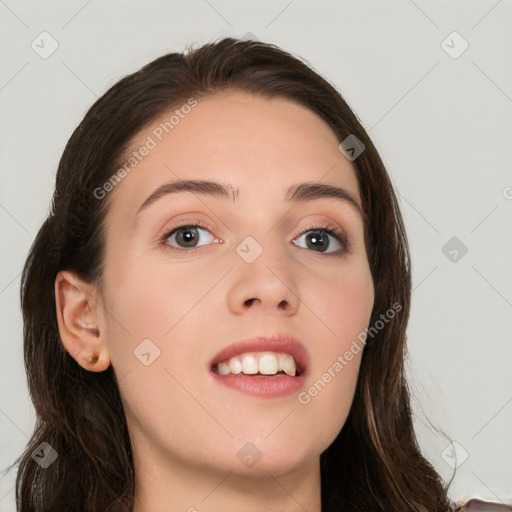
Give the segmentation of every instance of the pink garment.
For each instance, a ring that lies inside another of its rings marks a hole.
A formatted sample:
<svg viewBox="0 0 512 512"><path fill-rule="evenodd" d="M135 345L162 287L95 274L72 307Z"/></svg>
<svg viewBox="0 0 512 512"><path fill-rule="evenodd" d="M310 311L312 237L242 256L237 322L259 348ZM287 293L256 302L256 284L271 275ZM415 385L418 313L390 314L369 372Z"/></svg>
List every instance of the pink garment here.
<svg viewBox="0 0 512 512"><path fill-rule="evenodd" d="M489 502L478 499L470 499L464 506L461 510L461 512L512 512L512 506L505 504L501 503Z"/></svg>

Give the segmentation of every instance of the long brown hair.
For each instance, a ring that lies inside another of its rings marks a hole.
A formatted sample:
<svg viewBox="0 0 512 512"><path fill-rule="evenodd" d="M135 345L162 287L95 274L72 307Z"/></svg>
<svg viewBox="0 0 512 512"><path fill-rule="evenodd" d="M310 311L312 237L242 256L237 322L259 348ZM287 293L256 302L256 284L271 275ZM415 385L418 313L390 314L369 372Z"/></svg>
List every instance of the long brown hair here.
<svg viewBox="0 0 512 512"><path fill-rule="evenodd" d="M219 91L238 90L270 98L281 97L302 104L326 121L341 142L354 134L366 148L352 163L358 180L365 218L365 235L367 254L375 289L375 300L370 326L394 303L400 304L402 309L370 338L364 350L353 405L340 434L320 458L322 511L446 512L455 510L442 479L421 453L415 437L404 367L406 332L410 308L411 278L409 251L404 226L390 178L370 138L338 91L304 62L272 44L227 38L184 52L163 55L136 72L121 79L93 104L70 138L59 163L51 209L30 250L23 270L20 294L24 325L24 358L29 390L38 417L34 432L23 454L17 460L16 500L18 512L38 511L123 512L132 511L135 487L133 461L125 416L113 368L97 373L86 371L64 350L57 326L54 284L58 270L71 270L87 283L101 286L105 248L105 222L112 200L112 193L100 202L94 193L122 166L127 148L135 135L163 113L187 102L191 98L202 99ZM59 455L46 469L35 462L31 454L45 442Z"/></svg>

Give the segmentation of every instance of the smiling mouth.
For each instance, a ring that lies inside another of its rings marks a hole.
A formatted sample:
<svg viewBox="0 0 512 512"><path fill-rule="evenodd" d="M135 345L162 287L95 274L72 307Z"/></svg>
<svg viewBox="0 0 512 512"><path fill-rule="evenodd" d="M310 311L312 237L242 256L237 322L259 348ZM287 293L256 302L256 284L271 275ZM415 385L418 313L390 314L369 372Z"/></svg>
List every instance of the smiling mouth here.
<svg viewBox="0 0 512 512"><path fill-rule="evenodd" d="M268 352L252 352L239 355L212 365L211 371L220 375L243 375L257 377L266 377L273 376L278 377L282 376L299 377L304 371L290 354L277 352Z"/></svg>

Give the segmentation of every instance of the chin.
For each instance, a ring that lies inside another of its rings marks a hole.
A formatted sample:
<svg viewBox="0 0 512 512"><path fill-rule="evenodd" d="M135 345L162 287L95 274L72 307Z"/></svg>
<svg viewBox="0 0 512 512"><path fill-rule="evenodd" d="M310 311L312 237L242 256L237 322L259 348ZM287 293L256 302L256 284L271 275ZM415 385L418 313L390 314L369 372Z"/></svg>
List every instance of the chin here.
<svg viewBox="0 0 512 512"><path fill-rule="evenodd" d="M260 449L256 450L257 442L252 446L246 443L237 453L237 458L234 470L239 473L246 475L249 474L255 477L269 477L269 474L276 478L290 474L300 470L309 464L320 455L319 451L311 449L309 451L304 449L306 442L286 443L268 443L262 444Z"/></svg>

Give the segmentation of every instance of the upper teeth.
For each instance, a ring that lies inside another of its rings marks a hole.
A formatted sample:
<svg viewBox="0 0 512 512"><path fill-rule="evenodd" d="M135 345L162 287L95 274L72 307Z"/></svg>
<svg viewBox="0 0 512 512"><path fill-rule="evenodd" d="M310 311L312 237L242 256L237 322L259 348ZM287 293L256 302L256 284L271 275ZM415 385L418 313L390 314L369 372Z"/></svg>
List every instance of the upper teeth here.
<svg viewBox="0 0 512 512"><path fill-rule="evenodd" d="M267 352L261 353L252 353L242 354L232 358L228 361L219 363L217 367L218 373L222 375L230 374L238 374L240 373L253 375L259 373L265 375L274 375L283 370L288 375L295 376L296 372L296 364L294 359L290 354Z"/></svg>

